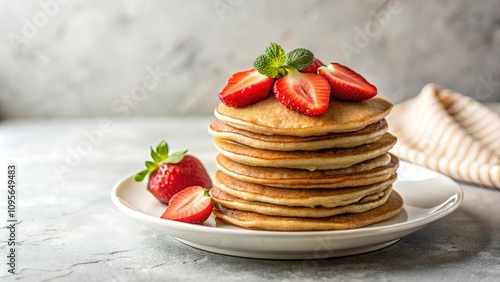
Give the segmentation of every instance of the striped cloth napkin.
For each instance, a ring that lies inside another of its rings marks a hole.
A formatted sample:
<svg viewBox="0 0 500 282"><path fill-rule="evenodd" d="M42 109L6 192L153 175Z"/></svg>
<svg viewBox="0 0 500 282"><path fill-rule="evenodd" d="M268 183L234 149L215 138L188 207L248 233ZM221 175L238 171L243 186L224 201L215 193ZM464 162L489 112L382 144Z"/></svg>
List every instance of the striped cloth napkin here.
<svg viewBox="0 0 500 282"><path fill-rule="evenodd" d="M498 114L470 98L447 89L441 89L433 84L428 84L421 91L419 95L413 98L395 106L388 118L391 133L398 137L398 142L391 152L408 161L440 172L457 180L495 188L500 190L500 118Z"/></svg>

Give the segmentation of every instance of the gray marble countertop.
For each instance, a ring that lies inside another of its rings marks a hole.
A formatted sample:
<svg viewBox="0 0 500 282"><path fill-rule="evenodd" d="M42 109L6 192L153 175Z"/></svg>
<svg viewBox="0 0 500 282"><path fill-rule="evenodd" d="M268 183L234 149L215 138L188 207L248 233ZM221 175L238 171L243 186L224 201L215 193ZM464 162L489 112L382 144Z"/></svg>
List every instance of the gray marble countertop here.
<svg viewBox="0 0 500 282"><path fill-rule="evenodd" d="M462 184L465 196L464 203L454 213L402 239L397 243L381 250L359 255L331 259L286 261L249 259L222 255L195 249L141 225L119 212L110 200L110 192L114 184L124 175L142 168L144 160L149 159L148 148L163 139L168 141L172 150L189 149L191 153L199 157L212 173L215 169L212 161L216 152L206 128L212 116L182 118L116 119L38 120L8 120L0 123L0 150L4 180L7 176L7 163L17 164L16 243L16 257L15 274L8 273L9 229L5 227L0 230L1 252L0 280L5 281L321 281L344 281L495 281L500 275L500 192ZM0 204L3 226L7 225L7 209L6 190L3 184Z"/></svg>

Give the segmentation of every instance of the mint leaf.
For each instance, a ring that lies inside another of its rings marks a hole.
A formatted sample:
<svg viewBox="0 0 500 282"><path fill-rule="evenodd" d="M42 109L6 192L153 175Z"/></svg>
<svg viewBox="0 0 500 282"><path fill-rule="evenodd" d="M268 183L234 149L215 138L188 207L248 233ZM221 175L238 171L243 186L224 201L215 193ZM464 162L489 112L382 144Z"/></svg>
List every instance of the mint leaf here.
<svg viewBox="0 0 500 282"><path fill-rule="evenodd" d="M254 68L261 74L273 78L281 78L287 75L289 70L295 69L301 71L310 66L314 60L314 56L312 52L303 48L297 48L286 54L282 47L276 43L270 42L266 48L265 53L257 57L253 64Z"/></svg>
<svg viewBox="0 0 500 282"><path fill-rule="evenodd" d="M283 73L286 75L286 71L282 70L285 62L286 56L284 49L279 45L275 43L270 42L266 48L265 53L257 57L253 64L254 68L261 74L273 78L281 78Z"/></svg>
<svg viewBox="0 0 500 282"><path fill-rule="evenodd" d="M267 55L263 54L256 58L256 59L253 64L254 68L261 74L269 77L274 78L277 76L278 72L277 68L274 65L272 59L270 59Z"/></svg>
<svg viewBox="0 0 500 282"><path fill-rule="evenodd" d="M286 55L284 49L279 45L275 43L271 42L270 42L266 48L265 53L265 55L269 57L273 62L273 63L276 67L280 67L285 61Z"/></svg>
<svg viewBox="0 0 500 282"><path fill-rule="evenodd" d="M302 48L298 48L293 50L286 54L285 64L293 67L299 71L300 71L310 66L313 62L314 56L312 52L306 49Z"/></svg>

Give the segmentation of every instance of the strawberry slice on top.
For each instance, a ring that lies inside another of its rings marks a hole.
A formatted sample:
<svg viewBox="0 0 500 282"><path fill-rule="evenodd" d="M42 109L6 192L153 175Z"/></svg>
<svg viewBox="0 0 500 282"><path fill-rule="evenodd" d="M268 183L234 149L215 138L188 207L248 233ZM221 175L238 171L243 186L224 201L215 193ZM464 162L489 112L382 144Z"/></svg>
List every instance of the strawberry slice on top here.
<svg viewBox="0 0 500 282"><path fill-rule="evenodd" d="M369 99L377 95L377 88L359 74L347 67L337 63L332 62L327 67L323 66L318 68L317 73L327 79L331 87L331 95L336 98L353 101L360 101Z"/></svg>
<svg viewBox="0 0 500 282"><path fill-rule="evenodd" d="M267 98L274 82L274 79L261 74L253 68L248 70L235 73L229 78L226 85L219 94L220 101L224 104L231 107L242 107L250 105Z"/></svg>
<svg viewBox="0 0 500 282"><path fill-rule="evenodd" d="M171 198L165 211L160 218L183 222L197 224L201 224L207 220L213 211L214 206L214 202L208 192L208 190L200 186L190 186L177 193Z"/></svg>
<svg viewBox="0 0 500 282"><path fill-rule="evenodd" d="M286 76L277 80L273 89L276 99L289 109L309 116L318 116L326 112L330 101L330 86L327 80L318 74L308 73L302 73L290 67Z"/></svg>

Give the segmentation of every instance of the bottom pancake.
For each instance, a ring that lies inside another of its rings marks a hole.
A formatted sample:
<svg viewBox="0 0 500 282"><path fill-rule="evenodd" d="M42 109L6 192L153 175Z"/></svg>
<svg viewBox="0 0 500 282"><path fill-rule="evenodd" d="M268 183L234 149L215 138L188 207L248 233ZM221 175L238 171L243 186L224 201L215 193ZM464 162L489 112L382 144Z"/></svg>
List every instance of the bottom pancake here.
<svg viewBox="0 0 500 282"><path fill-rule="evenodd" d="M220 210L214 210L214 214L219 218L225 222L242 228L249 229L267 230L276 231L309 231L332 230L341 230L359 228L380 222L391 218L400 213L403 208L403 199L396 191L392 191L385 204L378 207L362 213L344 214L329 217L319 218L288 217L272 216L246 211L242 211L221 207Z"/></svg>

